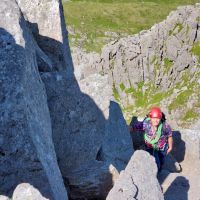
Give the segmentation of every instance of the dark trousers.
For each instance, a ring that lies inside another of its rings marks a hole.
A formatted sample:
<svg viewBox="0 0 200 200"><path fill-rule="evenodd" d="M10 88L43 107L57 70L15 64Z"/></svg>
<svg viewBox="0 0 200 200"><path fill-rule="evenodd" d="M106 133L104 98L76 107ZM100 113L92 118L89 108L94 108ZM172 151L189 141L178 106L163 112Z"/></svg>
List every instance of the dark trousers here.
<svg viewBox="0 0 200 200"><path fill-rule="evenodd" d="M156 150L152 148L146 148L146 151L150 153L150 155L152 155L155 159L157 165L158 171L160 171L164 163L164 162L166 155L166 150L162 151L160 150Z"/></svg>

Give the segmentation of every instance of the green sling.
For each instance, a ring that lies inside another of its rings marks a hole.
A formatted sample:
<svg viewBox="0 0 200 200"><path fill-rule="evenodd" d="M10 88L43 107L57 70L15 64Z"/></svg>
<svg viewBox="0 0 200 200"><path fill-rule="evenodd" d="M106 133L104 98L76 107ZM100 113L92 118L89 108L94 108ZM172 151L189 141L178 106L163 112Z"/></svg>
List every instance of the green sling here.
<svg viewBox="0 0 200 200"><path fill-rule="evenodd" d="M156 137L152 140L148 137L146 133L144 135L144 139L153 146L154 149L158 150L157 144L159 139L161 136L163 124L161 123L160 123L156 132ZM145 119L148 121L151 119L149 118Z"/></svg>

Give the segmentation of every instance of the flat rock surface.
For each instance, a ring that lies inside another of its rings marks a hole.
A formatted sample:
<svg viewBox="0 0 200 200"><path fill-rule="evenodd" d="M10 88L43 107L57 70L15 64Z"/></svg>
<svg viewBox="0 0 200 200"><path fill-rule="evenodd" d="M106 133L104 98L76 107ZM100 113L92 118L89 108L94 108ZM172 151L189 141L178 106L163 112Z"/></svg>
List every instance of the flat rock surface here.
<svg viewBox="0 0 200 200"><path fill-rule="evenodd" d="M179 173L168 173L170 172L164 170L159 174L158 178L163 190L163 195L164 193L165 200L200 200L200 190L199 192L200 186L200 181L199 176L200 178L199 164L196 164L192 163L195 164L191 166L187 165L183 165L183 171Z"/></svg>

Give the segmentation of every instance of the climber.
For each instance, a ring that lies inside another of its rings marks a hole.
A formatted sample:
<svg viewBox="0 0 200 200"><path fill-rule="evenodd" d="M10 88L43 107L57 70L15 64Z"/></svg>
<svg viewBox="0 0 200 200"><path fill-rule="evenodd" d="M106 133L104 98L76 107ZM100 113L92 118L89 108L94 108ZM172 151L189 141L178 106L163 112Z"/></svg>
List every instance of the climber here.
<svg viewBox="0 0 200 200"><path fill-rule="evenodd" d="M168 154L172 151L173 145L172 131L169 125L165 120L164 114L162 113L160 108L158 107L152 107L150 111L147 118L144 119L144 121L134 123L129 126L129 130L130 132L137 131L139 130L144 131L144 135L145 147L146 151L150 153L154 157L159 171L162 169L162 165L164 164L164 160L167 154Z"/></svg>

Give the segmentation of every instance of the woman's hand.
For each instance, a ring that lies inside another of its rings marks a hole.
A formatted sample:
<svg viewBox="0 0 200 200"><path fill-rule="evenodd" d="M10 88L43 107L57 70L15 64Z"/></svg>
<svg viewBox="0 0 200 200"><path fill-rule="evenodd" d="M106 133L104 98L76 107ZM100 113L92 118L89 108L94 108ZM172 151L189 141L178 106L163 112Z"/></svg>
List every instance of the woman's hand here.
<svg viewBox="0 0 200 200"><path fill-rule="evenodd" d="M173 147L173 138L171 137L168 138L168 142L169 148L168 146L167 154L168 154L172 151Z"/></svg>
<svg viewBox="0 0 200 200"><path fill-rule="evenodd" d="M172 150L172 148L168 148L167 152L167 156Z"/></svg>

